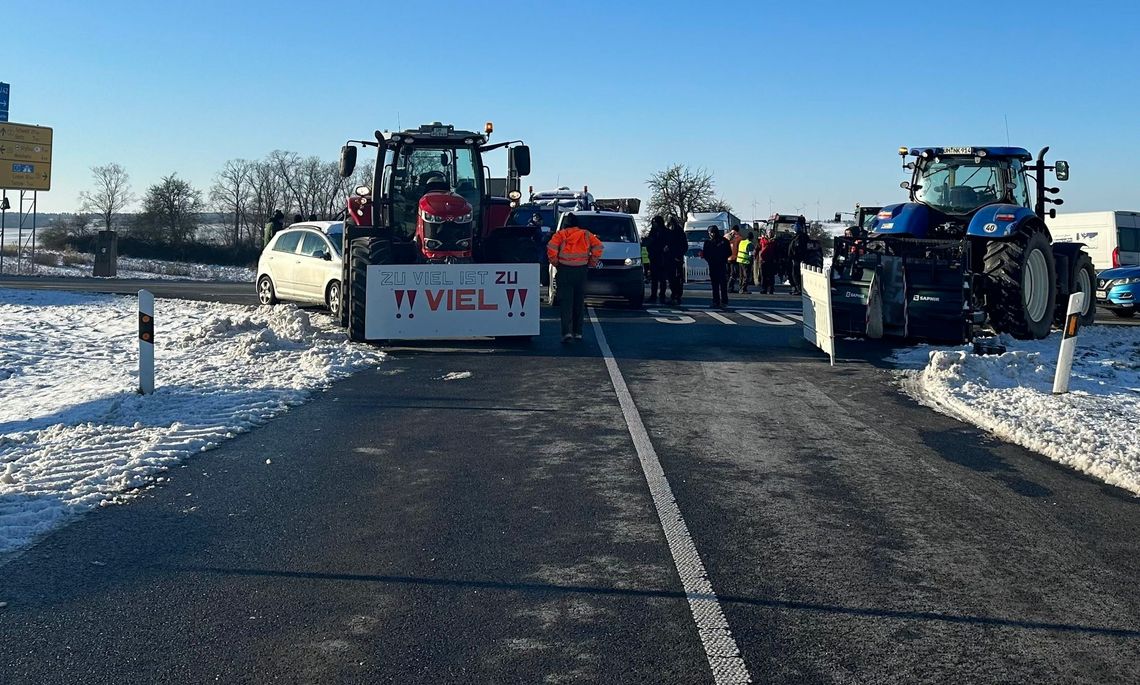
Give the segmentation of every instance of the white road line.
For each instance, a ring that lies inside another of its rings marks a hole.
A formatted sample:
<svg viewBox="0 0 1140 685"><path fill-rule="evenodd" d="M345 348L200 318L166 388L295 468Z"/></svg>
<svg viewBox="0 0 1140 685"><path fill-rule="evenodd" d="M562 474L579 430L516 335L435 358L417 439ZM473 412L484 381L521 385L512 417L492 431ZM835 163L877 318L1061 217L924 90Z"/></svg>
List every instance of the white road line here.
<svg viewBox="0 0 1140 685"><path fill-rule="evenodd" d="M589 316L655 505L671 554L678 572L716 685L732 685L752 682L751 678L681 513L642 420L606 339L595 310L590 307Z"/></svg>
<svg viewBox="0 0 1140 685"><path fill-rule="evenodd" d="M736 322L721 314L711 311L712 310L703 312L708 315L708 316L717 320L724 324L731 325L737 325Z"/></svg>

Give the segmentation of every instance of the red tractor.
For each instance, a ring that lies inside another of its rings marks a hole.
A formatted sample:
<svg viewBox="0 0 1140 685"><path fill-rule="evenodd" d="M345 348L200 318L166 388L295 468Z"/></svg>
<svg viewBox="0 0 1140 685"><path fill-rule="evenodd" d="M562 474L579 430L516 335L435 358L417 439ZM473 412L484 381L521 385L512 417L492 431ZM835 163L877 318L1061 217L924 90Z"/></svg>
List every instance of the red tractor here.
<svg viewBox="0 0 1140 685"><path fill-rule="evenodd" d="M359 186L349 198L344 235L344 258L341 318L352 340L363 340L367 271L370 265L471 262L488 263L540 263L542 249L540 228L505 226L512 205L519 201L521 178L530 173L530 149L519 141L488 144L494 126L488 121L484 134L466 131L438 122L396 133L375 131L375 141L350 141L341 149L340 172L346 179L355 170L358 145L378 149L373 186ZM491 197L483 154L503 147L508 151L507 197Z"/></svg>

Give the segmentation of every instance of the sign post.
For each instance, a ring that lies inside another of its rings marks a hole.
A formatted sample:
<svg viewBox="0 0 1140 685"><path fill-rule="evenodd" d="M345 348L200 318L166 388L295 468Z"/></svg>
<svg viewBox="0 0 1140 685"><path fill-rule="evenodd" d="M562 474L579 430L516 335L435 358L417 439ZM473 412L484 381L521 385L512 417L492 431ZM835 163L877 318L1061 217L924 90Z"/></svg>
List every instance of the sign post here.
<svg viewBox="0 0 1140 685"><path fill-rule="evenodd" d="M145 395L153 394L155 385L154 374L154 295L149 291L144 289L138 292L139 303L138 307L139 311L138 323L139 333L139 393Z"/></svg>
<svg viewBox="0 0 1140 685"><path fill-rule="evenodd" d="M1053 394L1064 394L1068 392L1076 340L1080 325L1080 316L1084 308L1084 294L1079 292L1071 294L1069 301L1053 387Z"/></svg>

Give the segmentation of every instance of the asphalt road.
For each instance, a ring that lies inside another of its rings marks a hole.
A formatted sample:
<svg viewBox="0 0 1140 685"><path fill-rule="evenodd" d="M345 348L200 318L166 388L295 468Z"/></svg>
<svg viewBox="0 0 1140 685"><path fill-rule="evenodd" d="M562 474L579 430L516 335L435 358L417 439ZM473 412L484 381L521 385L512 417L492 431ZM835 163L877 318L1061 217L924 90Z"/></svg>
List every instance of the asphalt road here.
<svg viewBox="0 0 1140 685"><path fill-rule="evenodd" d="M794 298L752 298L727 315L698 307L699 290L681 307L633 312L602 306L584 344L560 345L552 311L544 310L543 337L529 345L419 345L393 349L382 366L337 384L314 401L194 459L128 505L102 508L59 530L0 568L0 662L5 683L359 682L426 683L728 683L733 646L753 682L1104 682L1140 682L1139 503L1136 498L909 402L878 362L884 350L865 344L842 347L836 368L800 339ZM719 610L728 630L708 636ZM472 372L464 381L440 380L456 370Z"/></svg>

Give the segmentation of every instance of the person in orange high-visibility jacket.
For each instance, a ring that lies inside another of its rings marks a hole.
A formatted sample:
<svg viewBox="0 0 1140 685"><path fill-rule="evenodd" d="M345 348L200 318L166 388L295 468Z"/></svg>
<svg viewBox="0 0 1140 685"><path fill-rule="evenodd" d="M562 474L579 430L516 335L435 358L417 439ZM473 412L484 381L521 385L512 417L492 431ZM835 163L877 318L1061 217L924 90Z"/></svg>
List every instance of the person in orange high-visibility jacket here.
<svg viewBox="0 0 1140 685"><path fill-rule="evenodd" d="M587 270L596 266L602 257L603 244L594 234L578 226L577 216L570 212L562 217L562 227L547 244L547 253L550 264L556 266L556 273L551 285L560 304L562 342L581 341L584 313L584 299Z"/></svg>

